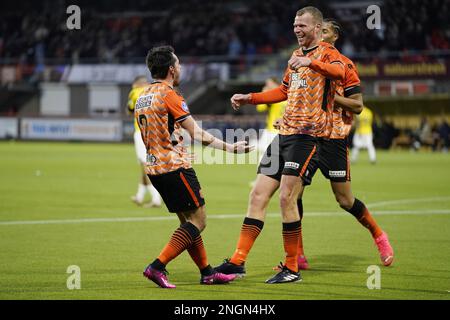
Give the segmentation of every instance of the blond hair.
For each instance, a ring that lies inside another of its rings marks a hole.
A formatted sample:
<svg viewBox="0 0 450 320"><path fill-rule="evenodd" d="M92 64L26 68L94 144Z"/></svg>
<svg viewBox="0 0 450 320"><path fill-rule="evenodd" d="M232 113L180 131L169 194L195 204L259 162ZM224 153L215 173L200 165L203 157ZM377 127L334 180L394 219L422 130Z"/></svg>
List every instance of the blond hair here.
<svg viewBox="0 0 450 320"><path fill-rule="evenodd" d="M301 16L307 13L311 14L311 15L313 18L315 23L320 24L324 23L323 22L323 16L321 11L315 7L311 6L307 6L297 11L296 16Z"/></svg>

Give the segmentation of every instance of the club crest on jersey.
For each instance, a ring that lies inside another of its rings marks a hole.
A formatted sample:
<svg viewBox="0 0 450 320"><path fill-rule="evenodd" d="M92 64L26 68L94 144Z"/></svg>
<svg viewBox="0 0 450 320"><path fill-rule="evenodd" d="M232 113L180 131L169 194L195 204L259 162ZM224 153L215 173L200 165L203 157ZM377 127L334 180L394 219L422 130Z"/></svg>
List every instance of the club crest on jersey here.
<svg viewBox="0 0 450 320"><path fill-rule="evenodd" d="M150 95L147 95L139 97L137 101L135 106L135 110L142 109L140 108L150 107L152 102L153 96L155 95L151 94L148 94Z"/></svg>
<svg viewBox="0 0 450 320"><path fill-rule="evenodd" d="M290 87L295 89L306 88L308 87L306 79L301 78L301 74L299 73L291 73L290 78Z"/></svg>
<svg viewBox="0 0 450 320"><path fill-rule="evenodd" d="M182 108L185 112L189 112L189 109L186 103L186 102L183 101L181 106Z"/></svg>
<svg viewBox="0 0 450 320"><path fill-rule="evenodd" d="M156 165L157 159L153 154L147 154L147 161L150 165L154 166L152 165Z"/></svg>

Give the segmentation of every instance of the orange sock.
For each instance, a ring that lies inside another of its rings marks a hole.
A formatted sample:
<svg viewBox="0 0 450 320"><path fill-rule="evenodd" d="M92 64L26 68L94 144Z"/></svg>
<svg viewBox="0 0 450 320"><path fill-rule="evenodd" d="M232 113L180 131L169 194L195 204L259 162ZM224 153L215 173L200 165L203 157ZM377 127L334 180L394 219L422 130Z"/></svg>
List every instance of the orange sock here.
<svg viewBox="0 0 450 320"><path fill-rule="evenodd" d="M373 238L377 238L378 237L382 234L382 230L377 224L375 220L368 210L365 207L363 213L361 217L358 221L371 232Z"/></svg>
<svg viewBox="0 0 450 320"><path fill-rule="evenodd" d="M173 234L168 244L163 249L158 257L159 261L163 264L166 265L172 260L182 253L182 252L193 244L193 239L195 239L201 234L196 226L189 222L187 222L180 226Z"/></svg>
<svg viewBox="0 0 450 320"><path fill-rule="evenodd" d="M198 235L197 237L189 248L187 248L188 252L192 259L201 271L209 265L208 263L206 251L204 247L203 241L201 235Z"/></svg>
<svg viewBox="0 0 450 320"><path fill-rule="evenodd" d="M351 209L344 209L353 215L359 222L371 232L373 238L375 238L381 235L382 234L382 230L381 229L377 224L375 220L370 213L364 204L359 200L355 198L354 204L353 205Z"/></svg>
<svg viewBox="0 0 450 320"><path fill-rule="evenodd" d="M264 222L256 219L245 217L241 230L240 236L237 245L236 249L233 255L230 260L231 263L238 265L245 264L246 258L254 243L256 239L260 233L263 227Z"/></svg>
<svg viewBox="0 0 450 320"><path fill-rule="evenodd" d="M285 266L292 271L298 272L298 267L297 258L299 242L300 229L301 220L289 223L283 223L283 237L284 249L286 253Z"/></svg>
<svg viewBox="0 0 450 320"><path fill-rule="evenodd" d="M300 222L299 236L298 249L298 253L296 253L300 256L304 256L303 242L302 239L302 227Z"/></svg>
<svg viewBox="0 0 450 320"><path fill-rule="evenodd" d="M299 237L298 254L300 256L304 256L303 242L302 239L302 227L301 223L303 216L303 208L302 199L300 198L301 199L297 199L297 207L299 212L300 220L300 233Z"/></svg>

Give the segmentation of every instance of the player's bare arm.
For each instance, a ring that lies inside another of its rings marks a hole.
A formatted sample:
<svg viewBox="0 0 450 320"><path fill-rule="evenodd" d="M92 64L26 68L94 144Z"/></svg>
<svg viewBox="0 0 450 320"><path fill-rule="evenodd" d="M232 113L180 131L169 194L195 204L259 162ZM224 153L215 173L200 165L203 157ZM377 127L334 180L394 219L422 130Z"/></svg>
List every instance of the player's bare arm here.
<svg viewBox="0 0 450 320"><path fill-rule="evenodd" d="M348 97L344 97L337 94L335 96L335 104L347 111L357 114L361 113L363 109L363 100L362 95L361 93L358 93L351 95Z"/></svg>
<svg viewBox="0 0 450 320"><path fill-rule="evenodd" d="M233 144L227 143L213 136L199 127L195 120L191 117L187 117L186 119L181 122L181 126L187 131L193 139L200 142L204 145L217 149L223 150L232 153L247 153L253 151L255 147L252 145L248 145L246 141L239 141Z"/></svg>

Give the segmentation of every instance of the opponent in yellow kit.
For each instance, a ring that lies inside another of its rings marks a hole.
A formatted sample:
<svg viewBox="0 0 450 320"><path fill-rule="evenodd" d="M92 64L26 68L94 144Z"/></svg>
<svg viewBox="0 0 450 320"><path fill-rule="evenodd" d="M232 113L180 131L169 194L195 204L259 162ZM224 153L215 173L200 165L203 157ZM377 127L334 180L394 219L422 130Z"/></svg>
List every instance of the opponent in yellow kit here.
<svg viewBox="0 0 450 320"><path fill-rule="evenodd" d="M137 122L135 118L134 123L135 130L133 135L136 154L138 161L141 166L141 180L138 185L137 194L131 197L132 201L138 205L142 205L147 191L150 194L152 199L150 203L144 205L145 207L160 207L162 202L160 194L158 192L150 182L144 171L144 167L147 160L147 154L146 149L142 140L141 133ZM135 79L128 97L127 109L130 114L134 115L134 111L137 100L149 84L145 76L137 76Z"/></svg>

